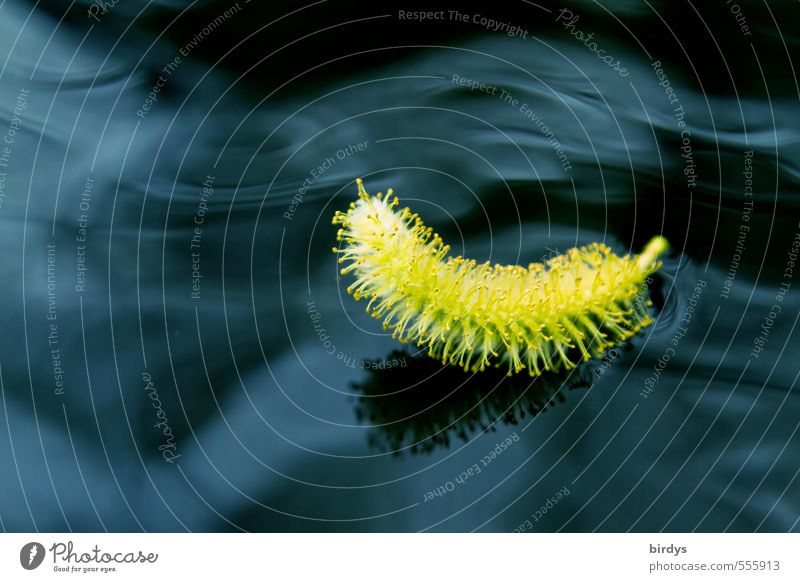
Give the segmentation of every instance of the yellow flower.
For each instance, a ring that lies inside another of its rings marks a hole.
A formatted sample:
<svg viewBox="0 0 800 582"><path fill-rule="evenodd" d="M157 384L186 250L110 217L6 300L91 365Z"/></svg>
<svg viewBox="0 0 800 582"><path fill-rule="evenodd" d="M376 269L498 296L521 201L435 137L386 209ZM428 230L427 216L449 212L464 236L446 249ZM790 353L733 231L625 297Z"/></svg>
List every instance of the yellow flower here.
<svg viewBox="0 0 800 582"><path fill-rule="evenodd" d="M351 204L346 213L337 212L332 223L342 225L336 237L342 244L334 250L345 265L340 274L353 274L356 280L347 290L357 300L368 298L367 311L383 321L384 329L393 330L393 337L402 342L412 341L428 349L429 355L469 371L480 371L491 365L507 367L509 375L526 369L532 375L574 367L578 361L600 356L605 350L626 340L651 323L644 285L646 278L660 267L659 257L670 247L664 237L654 237L639 256L618 257L604 244L594 243L527 267L483 264L461 257L447 257L450 247L410 209L396 210L399 201L389 188L387 195L369 196L358 178L359 200Z"/></svg>

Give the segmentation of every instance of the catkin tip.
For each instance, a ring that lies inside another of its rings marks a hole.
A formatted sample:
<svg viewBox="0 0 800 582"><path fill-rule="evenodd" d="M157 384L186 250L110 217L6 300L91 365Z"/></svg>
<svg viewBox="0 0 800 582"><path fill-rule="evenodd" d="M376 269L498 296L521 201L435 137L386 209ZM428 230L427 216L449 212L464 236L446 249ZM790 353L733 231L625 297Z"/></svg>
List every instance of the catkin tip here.
<svg viewBox="0 0 800 582"><path fill-rule="evenodd" d="M638 258L638 263L641 269L650 269L655 270L653 267L661 256L669 250L670 246L666 238L660 235L652 238L645 246Z"/></svg>

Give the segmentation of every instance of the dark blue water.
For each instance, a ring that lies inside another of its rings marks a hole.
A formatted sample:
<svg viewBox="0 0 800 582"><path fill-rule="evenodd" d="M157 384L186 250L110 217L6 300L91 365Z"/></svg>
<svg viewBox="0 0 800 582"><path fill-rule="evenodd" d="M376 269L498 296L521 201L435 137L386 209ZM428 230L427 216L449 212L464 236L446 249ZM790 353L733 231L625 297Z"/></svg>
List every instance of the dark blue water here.
<svg viewBox="0 0 800 582"><path fill-rule="evenodd" d="M799 226L800 134L795 3L677 3L512 3L424 22L399 17L409 6L354 7L331 1L308 6L169 2L98 4L7 1L0 4L0 172L2 334L0 338L0 526L7 531L296 531L796 531L800 526L800 421L798 323L800 300ZM626 345L569 373L538 378L461 374L397 344L344 290L349 282L338 278L331 215L354 199L356 176L373 192L391 187L460 253L481 260L527 264L591 241L604 241L620 254L639 249L652 235L666 235L674 248L649 287L657 323Z"/></svg>

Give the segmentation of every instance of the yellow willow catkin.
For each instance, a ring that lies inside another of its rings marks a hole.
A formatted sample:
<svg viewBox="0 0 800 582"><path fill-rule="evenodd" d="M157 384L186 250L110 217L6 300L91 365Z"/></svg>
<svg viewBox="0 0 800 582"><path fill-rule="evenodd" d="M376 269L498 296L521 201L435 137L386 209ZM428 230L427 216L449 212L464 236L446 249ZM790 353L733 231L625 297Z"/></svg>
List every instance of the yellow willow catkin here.
<svg viewBox="0 0 800 582"><path fill-rule="evenodd" d="M593 243L528 267L482 264L460 257L447 257L450 247L410 209L396 210L399 201L389 188L387 195L369 196L358 178L359 199L344 213L337 211L332 223L343 226L336 235L341 244L332 250L339 254L339 263L346 263L340 274L353 274L357 280L347 289L356 299L368 298L367 310L402 342L412 341L428 349L429 355L469 371L480 371L491 365L507 366L509 375L526 369L531 375L571 368L579 361L602 355L606 349L622 342L652 323L644 280L661 266L659 258L669 247L665 237L654 237L639 256L618 257L605 244Z"/></svg>

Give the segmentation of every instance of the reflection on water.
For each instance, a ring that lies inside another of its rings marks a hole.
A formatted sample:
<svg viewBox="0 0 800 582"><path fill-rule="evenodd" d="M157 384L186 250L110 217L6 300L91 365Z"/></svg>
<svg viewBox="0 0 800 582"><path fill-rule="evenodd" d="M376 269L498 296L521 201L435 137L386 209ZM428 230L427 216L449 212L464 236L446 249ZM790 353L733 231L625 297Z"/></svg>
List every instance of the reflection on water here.
<svg viewBox="0 0 800 582"><path fill-rule="evenodd" d="M496 34L476 24L398 22L393 5L368 10L327 2L266 25L297 6L249 2L183 55L182 51L228 4L160 2L143 11L138 3L119 2L96 22L85 15L90 2L76 3L62 21L63 3L8 0L0 6L0 140L5 136L0 212L3 316L0 340L0 518L6 530L470 530L511 531L564 486L571 492L536 525L543 530L797 530L798 495L797 273L785 274L797 231L800 136L794 38L779 33L797 7L741 1L755 34L747 39L725 8L622 3L627 28L595 3L575 2L581 31L592 31L631 74L623 79L554 20L560 5L524 3L495 17L525 27L527 38ZM660 317L627 350L561 378L466 376L414 355L390 370L365 370L398 346L344 291L330 247L336 242L330 217L352 200L358 175L376 192L390 186L463 256L521 265L590 241L603 241L621 255L664 233L675 249L650 291ZM426 503L424 494L466 470L513 432L519 439L479 474L444 497ZM707 283L699 300L689 303L699 280ZM751 173L752 197L745 194L746 167Z"/></svg>
<svg viewBox="0 0 800 582"><path fill-rule="evenodd" d="M497 432L496 423L515 426L528 417L534 416L565 400L570 389L591 387L592 374L600 375L619 355L622 348L611 350L596 364L582 364L572 371L559 373L546 373L533 379L527 374L508 375L495 367L478 374L465 372L459 367L447 366L425 355L414 355L401 351L391 352L385 359L369 362L366 380L352 386L360 395L356 412L359 421L369 423L374 430L369 435L370 443L380 450L396 453L429 453L437 447L450 447L451 434L465 442L477 433ZM403 361L397 369L382 367L382 362Z"/></svg>

